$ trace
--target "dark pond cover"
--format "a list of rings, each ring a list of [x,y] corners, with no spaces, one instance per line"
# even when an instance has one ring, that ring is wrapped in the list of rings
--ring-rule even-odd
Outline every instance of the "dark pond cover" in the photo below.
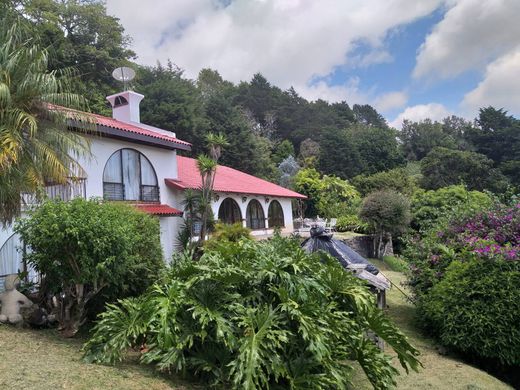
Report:
[[[336,258],[345,269],[351,264],[367,264],[366,271],[376,275],[380,272],[378,269],[366,259],[360,255],[342,241],[334,239],[332,233],[327,233],[323,227],[312,227],[310,230],[310,237],[305,240],[302,244],[302,248],[307,252],[310,253],[322,250]]]

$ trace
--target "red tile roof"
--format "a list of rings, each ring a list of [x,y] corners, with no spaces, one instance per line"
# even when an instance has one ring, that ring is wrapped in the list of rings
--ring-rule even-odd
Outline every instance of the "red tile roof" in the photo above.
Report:
[[[246,194],[305,199],[306,196],[267,181],[229,167],[218,165],[217,167],[214,186],[214,191],[228,193],[241,193]],[[183,190],[189,188],[193,189],[201,187],[201,179],[196,160],[188,157],[177,156],[178,174],[178,179],[165,179],[166,184],[174,188]]]
[[[132,133],[148,136],[154,138],[172,142],[182,145],[191,146],[191,144],[185,141],[180,140],[175,137],[167,135],[157,131],[154,131],[150,129],[138,126],[137,124],[132,124],[124,122],[108,117],[103,116],[96,114],[88,114],[95,118],[97,124],[108,127],[126,131]]]
[[[134,206],[140,210],[146,213],[154,215],[171,216],[182,216],[183,212],[165,204],[135,204]]]
[[[145,125],[141,126],[137,123],[128,123],[117,120],[113,118],[91,113],[85,113],[68,108],[54,105],[50,105],[51,109],[53,107],[70,115],[70,119],[74,121],[82,121],[86,115],[89,122],[91,120],[100,126],[103,126],[119,130],[129,133],[138,135],[169,142],[187,147],[191,147],[191,144],[176,138],[176,137],[165,134],[159,131],[154,131],[152,126]]]

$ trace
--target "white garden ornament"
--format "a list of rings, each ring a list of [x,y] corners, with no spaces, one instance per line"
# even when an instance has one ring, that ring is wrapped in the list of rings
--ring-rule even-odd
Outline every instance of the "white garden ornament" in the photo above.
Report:
[[[16,285],[19,281],[18,275],[14,274],[6,276],[5,283],[5,289],[6,291],[0,294],[0,303],[1,307],[0,314],[0,323],[9,323],[14,324],[22,322],[23,319],[20,313],[20,309],[24,307],[31,307],[33,304],[27,297],[16,290]]]

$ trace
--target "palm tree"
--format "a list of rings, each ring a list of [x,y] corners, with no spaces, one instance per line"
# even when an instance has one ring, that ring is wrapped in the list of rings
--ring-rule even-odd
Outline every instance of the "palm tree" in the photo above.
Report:
[[[201,218],[200,242],[204,241],[206,236],[208,223],[211,213],[211,202],[213,194],[213,190],[214,178],[217,166],[217,162],[206,155],[199,155],[197,159],[197,166],[201,176],[201,184],[199,202],[200,202],[199,206]]]
[[[219,134],[209,133],[205,136],[210,155],[198,155],[197,162],[198,169],[201,175],[201,184],[199,201],[201,220],[202,225],[200,235],[200,242],[205,240],[209,222],[212,217],[211,203],[213,195],[213,190],[216,171],[219,159],[225,146],[229,145],[224,135],[220,133]]]
[[[3,225],[11,223],[16,216],[20,214],[24,193],[36,194],[48,182],[64,184],[68,178],[81,176],[82,168],[77,161],[79,157],[89,155],[89,143],[81,134],[69,131],[67,125],[71,119],[89,123],[88,117],[75,111],[60,109],[63,106],[84,111],[86,104],[82,97],[67,91],[71,72],[48,71],[48,52],[37,45],[28,28],[20,19],[5,14],[0,20],[0,221]]]

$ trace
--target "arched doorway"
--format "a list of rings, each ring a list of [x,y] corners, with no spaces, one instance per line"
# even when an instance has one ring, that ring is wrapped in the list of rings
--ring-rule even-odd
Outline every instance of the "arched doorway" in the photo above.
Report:
[[[277,200],[274,200],[270,203],[268,211],[268,216],[269,228],[278,227],[283,227],[285,226],[283,210],[281,205],[280,204]]]
[[[239,206],[236,201],[231,198],[224,199],[219,208],[218,215],[219,220],[224,223],[229,224],[237,223],[242,221],[242,217]]]
[[[246,214],[246,223],[247,227],[253,230],[258,229],[265,229],[265,219],[264,212],[260,203],[260,202],[254,199],[249,202],[247,207]]]

